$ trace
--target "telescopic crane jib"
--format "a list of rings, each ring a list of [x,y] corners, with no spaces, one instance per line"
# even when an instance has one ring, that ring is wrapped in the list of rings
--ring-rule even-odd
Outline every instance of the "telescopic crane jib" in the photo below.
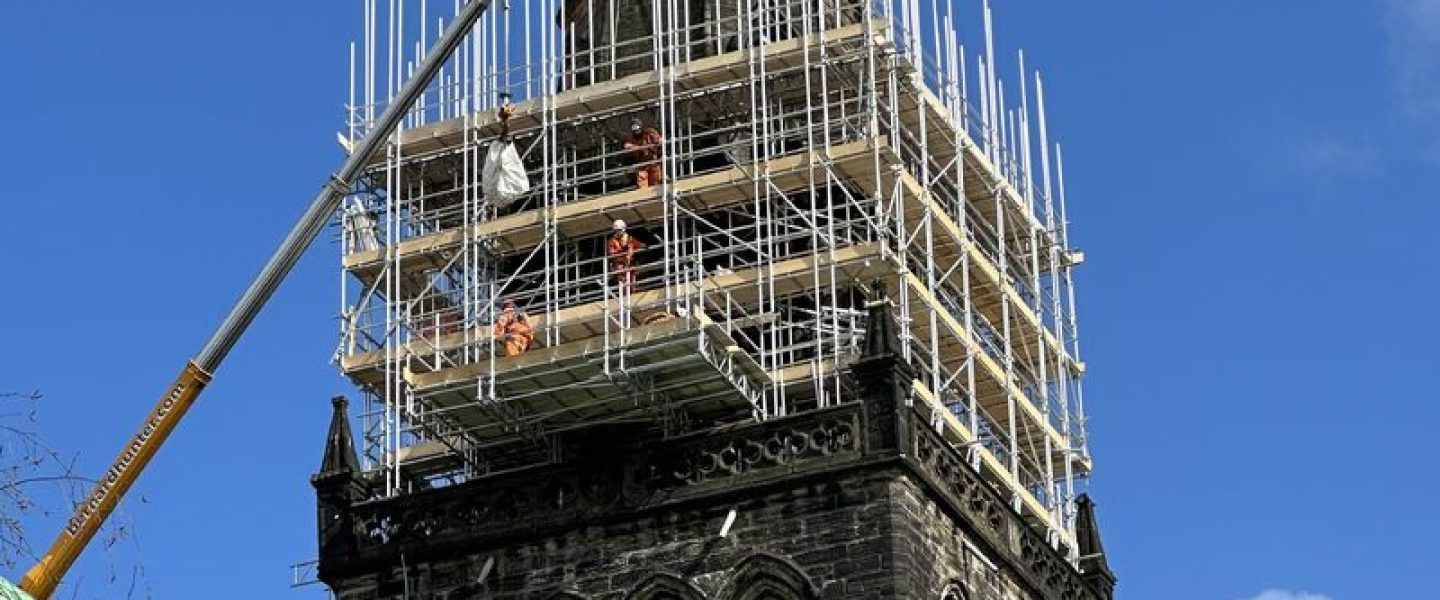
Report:
[[[47,600],[71,566],[207,384],[218,367],[343,200],[364,165],[369,162],[487,8],[492,0],[473,0],[462,9],[416,71],[340,169],[328,181],[202,349],[182,371],[111,466],[91,490],[42,559],[23,576],[17,593],[9,583],[0,580],[0,594],[20,600]]]

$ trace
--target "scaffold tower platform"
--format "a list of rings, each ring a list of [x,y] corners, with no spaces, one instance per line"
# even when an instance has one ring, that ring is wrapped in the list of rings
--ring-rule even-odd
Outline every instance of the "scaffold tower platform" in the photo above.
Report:
[[[597,427],[628,427],[656,435],[677,435],[711,425],[778,418],[853,400],[850,366],[860,354],[874,287],[882,285],[896,306],[896,330],[915,377],[910,401],[931,410],[933,426],[1060,547],[1075,548],[1076,485],[1090,474],[1073,276],[1084,255],[1070,246],[1061,151],[1047,132],[1043,82],[1019,54],[1014,86],[998,77],[989,6],[983,8],[983,42],[967,61],[956,18],[958,0],[667,0],[637,13],[634,0],[542,0],[490,11],[368,170],[336,219],[342,255],[341,324],[335,362],[364,394],[362,461],[387,496],[447,485],[552,460],[556,436]],[[364,37],[353,45],[346,140],[362,138],[447,14],[434,2],[364,0]],[[513,145],[524,164],[531,190],[509,203],[487,198],[481,172],[496,141]],[[506,303],[525,315],[534,340],[514,355],[496,337]],[[618,220],[641,245],[632,265],[617,264],[606,246]],[[625,144],[634,122],[660,136],[652,158],[641,158]],[[639,185],[646,168],[660,177]]]

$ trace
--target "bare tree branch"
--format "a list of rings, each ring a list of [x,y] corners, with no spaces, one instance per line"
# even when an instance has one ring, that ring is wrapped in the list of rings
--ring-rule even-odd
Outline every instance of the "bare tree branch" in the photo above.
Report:
[[[23,392],[0,392],[0,566],[13,571],[23,562],[40,561],[40,556],[25,526],[36,517],[66,516],[73,510],[96,480],[76,472],[77,456],[66,457],[48,445],[34,428],[39,419],[39,405],[45,396],[39,391]],[[127,539],[134,543],[133,526],[117,512],[102,530],[102,547],[110,557],[109,586],[91,593],[112,599],[121,583],[112,549],[120,542]],[[138,586],[148,593],[149,587],[143,576],[145,570],[137,561],[128,570],[127,597],[133,597]],[[78,576],[68,584],[71,598],[80,598],[84,577]],[[138,556],[138,542],[133,549]]]

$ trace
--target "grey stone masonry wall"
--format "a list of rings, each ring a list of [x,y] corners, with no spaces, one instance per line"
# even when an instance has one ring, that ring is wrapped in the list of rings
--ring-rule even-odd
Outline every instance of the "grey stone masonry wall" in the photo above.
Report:
[[[657,47],[665,51],[674,50],[682,62],[800,35],[803,30],[817,31],[861,21],[863,0],[808,0],[808,4],[795,0],[757,0],[743,13],[737,1],[677,0],[672,14],[670,3],[647,0],[574,0],[569,2],[560,17],[565,37],[566,69],[575,71],[575,76],[562,81],[562,87],[580,86],[607,81],[656,68]],[[657,46],[653,40],[658,10],[661,32],[666,34]],[[750,33],[742,34],[742,19],[749,22],[743,28]]]
[[[393,563],[381,574],[350,578],[335,588],[341,600],[392,598],[406,567],[411,571],[410,591],[426,593],[419,598],[548,598],[565,592],[583,598],[627,598],[658,586],[690,591],[699,598],[736,598],[760,581],[770,581],[785,598],[895,598],[888,551],[889,521],[886,517],[887,476],[856,473],[839,481],[801,483],[701,506],[680,506],[636,516],[632,519],[577,526],[533,539],[479,548],[466,554],[396,567]],[[737,510],[737,521],[725,539],[717,535],[731,508]],[[484,585],[474,585],[486,562],[494,560]]]
[[[997,493],[979,483],[960,504],[935,486],[923,463],[867,449],[862,405],[852,404],[784,419],[708,431],[672,441],[642,443],[564,465],[379,501],[357,502],[341,509],[352,526],[350,540],[321,552],[320,576],[344,600],[408,598],[549,598],[564,592],[580,598],[647,598],[647,590],[682,590],[674,598],[745,598],[744,592],[768,585],[778,590],[776,598],[937,598],[950,585],[967,590],[966,598],[1096,598],[1071,569],[1057,579],[1034,570],[1017,543],[1019,517],[1006,511],[972,514],[1001,524],[980,526],[965,517],[966,507],[988,492],[988,506],[1005,508]],[[916,439],[927,440],[920,417],[907,408],[900,412]],[[731,509],[738,515],[727,538],[718,535]],[[966,468],[957,453],[946,468]]]
[[[563,20],[566,52],[569,57],[565,68],[575,70],[577,74],[574,84],[580,86],[619,78],[630,74],[649,71],[654,68],[653,32],[655,3],[637,0],[582,0],[570,3]]]
[[[1003,571],[997,568],[995,561],[982,553],[963,525],[956,522],[938,502],[910,477],[901,477],[891,483],[889,516],[894,539],[895,585],[897,598],[941,598],[938,590],[963,589],[969,599],[1031,598]]]

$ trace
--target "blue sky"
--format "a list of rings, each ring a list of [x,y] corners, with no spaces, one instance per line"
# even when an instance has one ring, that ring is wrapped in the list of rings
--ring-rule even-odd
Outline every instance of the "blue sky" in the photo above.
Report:
[[[1097,3],[999,0],[1001,46],[1025,45],[1029,62],[1045,70],[1052,128],[1066,147],[1072,233],[1089,258],[1078,280],[1096,475],[1092,484],[1122,598],[1307,600],[1421,597],[1435,564],[1437,469],[1426,452],[1440,411],[1428,350],[1437,338],[1437,185],[1440,181],[1440,0],[1178,3],[1131,0]],[[358,29],[359,2],[76,2],[11,2],[0,22],[0,114],[6,115],[0,163],[4,186],[5,293],[0,294],[0,390],[43,390],[40,429],[90,473],[103,469],[156,396],[208,333],[338,160],[348,38]],[[337,249],[327,241],[313,249],[227,362],[215,383],[121,509],[134,534],[114,548],[87,553],[77,574],[82,597],[116,598],[112,572],[126,585],[133,562],[145,565],[140,587],[158,598],[314,598],[288,589],[288,564],[314,557],[313,502],[307,478],[318,465],[331,396],[349,389],[329,364],[338,294]],[[60,514],[33,531],[43,545]]]

